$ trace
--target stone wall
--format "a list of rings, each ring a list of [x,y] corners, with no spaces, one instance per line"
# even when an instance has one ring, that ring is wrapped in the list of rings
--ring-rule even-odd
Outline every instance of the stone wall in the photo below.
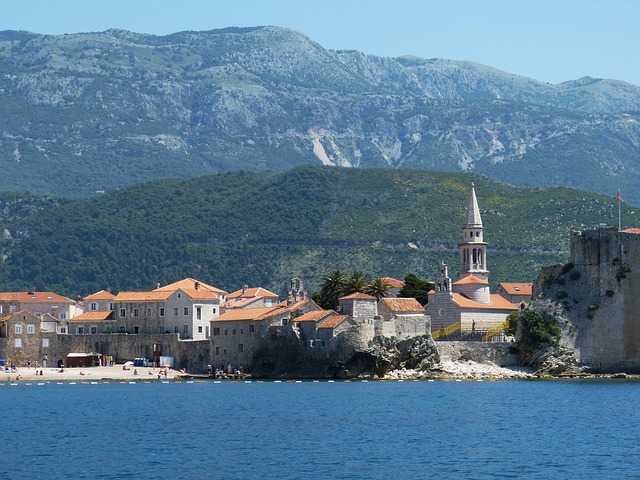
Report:
[[[640,234],[618,232],[616,228],[602,228],[588,231],[572,232],[570,239],[570,263],[555,276],[548,276],[544,281],[542,297],[555,301],[560,307],[561,325],[563,329],[563,341],[574,350],[578,362],[600,372],[623,371],[630,373],[640,372]]]

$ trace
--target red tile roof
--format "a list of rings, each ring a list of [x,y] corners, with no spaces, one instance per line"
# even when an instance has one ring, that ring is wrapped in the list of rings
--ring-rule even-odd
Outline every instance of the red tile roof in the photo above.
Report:
[[[318,328],[321,329],[332,329],[336,327],[341,323],[349,318],[348,316],[335,314],[330,317],[323,322]]]
[[[317,310],[315,311],[311,311],[293,319],[292,318],[292,322],[317,322],[331,315],[337,313],[332,310]]]
[[[392,312],[411,313],[424,313],[424,307],[414,298],[399,298],[385,297],[379,301],[388,307]]]
[[[452,296],[454,302],[461,308],[489,310],[518,310],[518,307],[514,305],[503,297],[497,294],[490,294],[490,304],[482,304],[474,301],[458,293],[453,293]]]
[[[0,323],[5,322],[18,316],[23,315],[28,316],[34,321],[40,320],[38,317],[31,313],[23,310],[22,311],[16,312],[0,318]]]
[[[468,284],[483,285],[489,285],[489,282],[488,282],[477,277],[473,275],[469,275],[453,283],[453,285],[464,285]]]
[[[175,292],[170,290],[168,291],[155,290],[153,291],[131,292],[119,292],[114,299],[114,302],[146,302],[144,301],[152,302],[165,301]]]
[[[85,301],[96,300],[110,300],[114,299],[116,295],[110,292],[105,290],[100,291],[85,297],[84,298]]]
[[[245,290],[241,289],[231,293],[227,297],[228,299],[243,298],[257,297],[270,298],[278,298],[278,295],[265,289],[261,287],[253,287]]]
[[[350,300],[354,299],[363,300],[376,300],[376,297],[360,292],[356,292],[346,296],[339,298],[339,300]]]
[[[280,313],[288,313],[287,309],[285,309],[278,307],[263,307],[261,308],[254,308],[236,309],[228,310],[210,321],[215,323],[229,321],[258,321]]]
[[[77,316],[68,320],[71,322],[100,321],[113,320],[113,311],[87,311],[82,314]]]
[[[66,303],[71,304],[75,303],[73,300],[51,292],[0,292],[0,301],[11,301],[23,303]]]
[[[174,291],[178,289],[194,289],[195,291],[197,285],[200,289],[204,289],[214,293],[223,295],[227,295],[227,292],[216,287],[207,284],[198,280],[189,277],[176,282],[171,284],[160,287],[157,290],[165,291],[170,290]]]
[[[499,284],[505,291],[507,293],[511,295],[525,295],[532,296],[532,283],[509,283],[503,282]]]
[[[387,283],[390,287],[394,288],[401,289],[404,287],[404,282],[390,277],[383,277],[382,280]]]
[[[622,233],[639,234],[640,234],[640,228],[627,228],[629,229],[621,230]]]

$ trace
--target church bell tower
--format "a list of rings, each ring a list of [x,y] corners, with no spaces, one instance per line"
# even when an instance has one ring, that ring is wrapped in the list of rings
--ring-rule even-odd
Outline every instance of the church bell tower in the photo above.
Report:
[[[476,196],[474,182],[471,185],[471,191],[467,208],[465,222],[463,228],[463,241],[459,244],[460,254],[460,270],[457,275],[461,279],[470,275],[477,277],[488,282],[489,271],[487,270],[486,255],[486,248],[487,244],[483,239],[483,226]]]

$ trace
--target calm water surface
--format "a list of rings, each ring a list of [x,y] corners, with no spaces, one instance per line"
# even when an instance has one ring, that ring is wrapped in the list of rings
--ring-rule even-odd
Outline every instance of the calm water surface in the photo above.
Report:
[[[59,384],[1,386],[3,449],[0,479],[45,479],[208,478],[224,479],[373,478],[562,478],[640,478],[640,462],[637,457],[640,441],[640,382],[610,380],[606,381],[392,382],[213,383]]]

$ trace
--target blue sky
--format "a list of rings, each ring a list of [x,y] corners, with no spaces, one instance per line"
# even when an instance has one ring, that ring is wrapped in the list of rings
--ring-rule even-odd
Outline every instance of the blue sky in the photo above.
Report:
[[[442,58],[473,61],[554,84],[584,76],[617,79],[640,85],[640,0],[320,0],[316,2],[297,0],[5,0],[0,15],[0,30],[24,30],[47,34],[75,33],[120,28],[148,34],[161,35],[187,30],[207,30],[231,26],[273,25],[291,28],[304,33],[327,49],[358,49],[365,53],[383,56],[413,55],[426,58]]]

